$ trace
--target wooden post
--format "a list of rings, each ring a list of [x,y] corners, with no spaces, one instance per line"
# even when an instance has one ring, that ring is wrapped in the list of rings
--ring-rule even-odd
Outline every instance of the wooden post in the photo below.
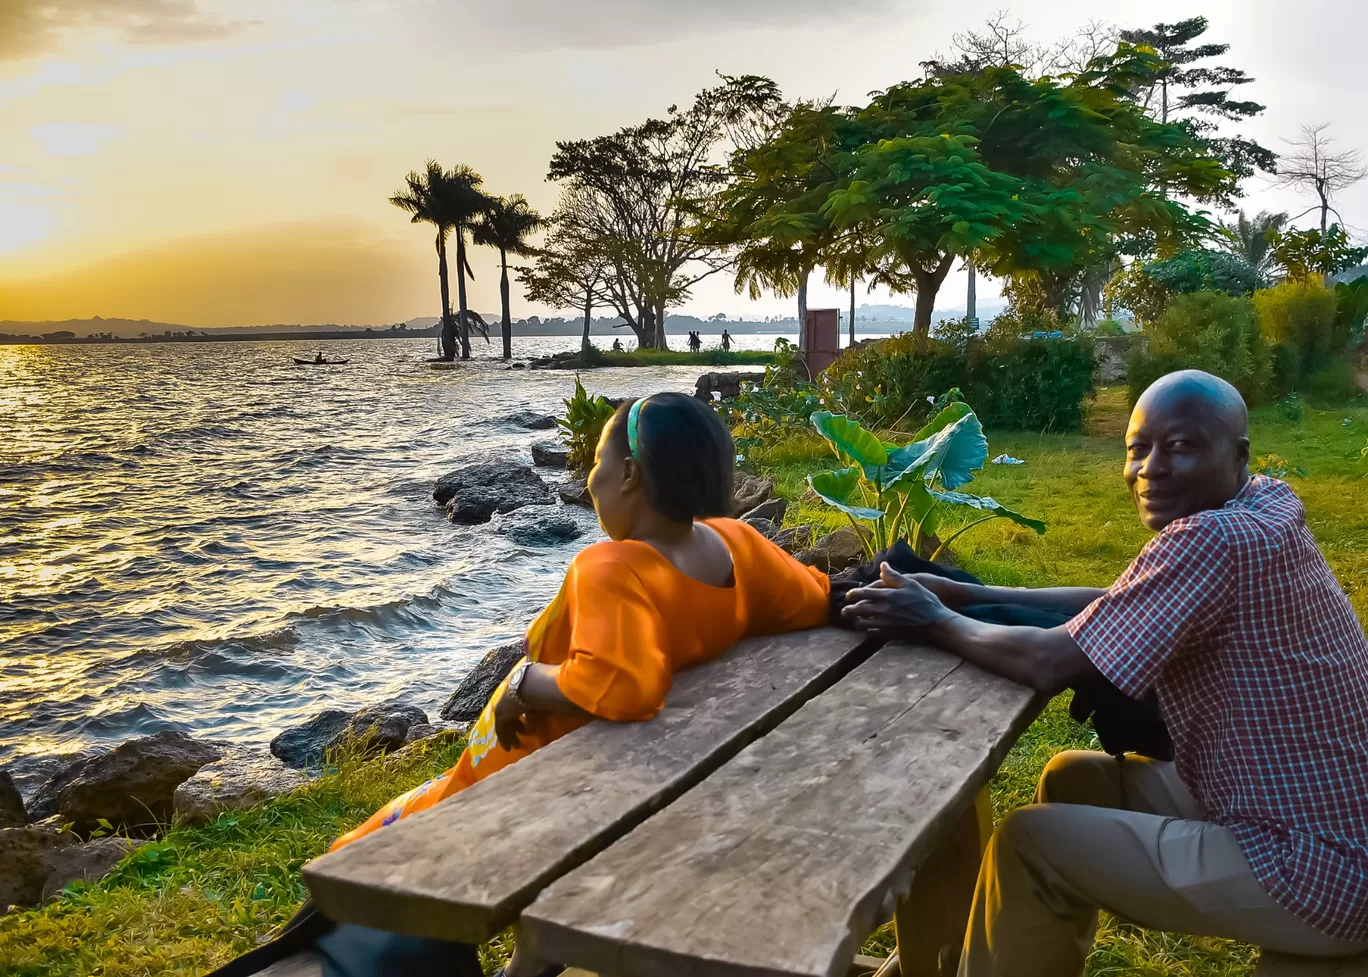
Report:
[[[909,893],[895,911],[895,929],[902,977],[938,977],[938,957],[942,946],[963,941],[981,860],[993,828],[991,798],[986,785],[979,793],[973,805],[963,813],[939,846],[916,872]]]

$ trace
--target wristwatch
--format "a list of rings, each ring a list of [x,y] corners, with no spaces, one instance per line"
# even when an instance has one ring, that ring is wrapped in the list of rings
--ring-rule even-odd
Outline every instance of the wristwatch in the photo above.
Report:
[[[511,675],[505,693],[510,700],[512,704],[518,708],[519,712],[524,714],[530,711],[526,702],[520,694],[521,687],[531,666],[532,662],[524,662],[517,667]]]

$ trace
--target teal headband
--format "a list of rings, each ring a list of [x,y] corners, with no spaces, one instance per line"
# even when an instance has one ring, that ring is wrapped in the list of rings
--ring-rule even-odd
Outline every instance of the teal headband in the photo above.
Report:
[[[641,409],[647,398],[641,398],[634,402],[629,411],[627,422],[627,432],[630,455],[635,459],[639,460],[638,426]]]

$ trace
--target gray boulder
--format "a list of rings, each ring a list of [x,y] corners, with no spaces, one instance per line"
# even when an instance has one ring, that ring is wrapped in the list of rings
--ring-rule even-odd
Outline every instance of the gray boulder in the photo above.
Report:
[[[774,493],[774,484],[771,479],[758,477],[738,470],[734,477],[734,495],[733,515],[739,517],[772,498]]]
[[[0,770],[0,828],[20,827],[27,824],[28,820],[22,797],[8,772]]]
[[[200,768],[222,756],[220,747],[193,739],[180,731],[167,731],[131,740],[107,752],[77,761],[45,783],[33,797],[29,815],[37,820],[57,814],[83,836],[97,829],[100,818],[126,830],[150,829],[171,819],[174,811],[173,798],[175,788],[195,774]]]
[[[717,399],[731,399],[738,396],[743,382],[759,386],[764,383],[765,373],[761,372],[727,372],[707,373],[700,376],[696,383],[695,397],[706,402],[711,402]]]
[[[112,836],[84,842],[75,834],[61,830],[59,816],[38,824],[0,829],[0,913],[8,906],[34,906],[59,893],[64,886],[74,881],[94,881],[105,876],[134,846],[127,838]]]
[[[548,505],[554,502],[548,486],[530,467],[509,462],[493,462],[468,466],[443,476],[438,481],[434,490],[434,500],[445,506],[449,521],[460,524],[476,524],[488,522],[495,513],[506,513],[528,505]]]
[[[557,442],[539,442],[532,445],[531,452],[534,465],[538,467],[561,469],[565,469],[568,463],[569,449]]]
[[[748,516],[740,520],[756,529],[761,535],[771,540],[778,531],[774,523],[767,519]]]
[[[801,550],[809,546],[813,538],[811,528],[806,526],[795,526],[776,530],[770,538],[777,546],[791,554]]]
[[[442,719],[453,722],[472,722],[477,719],[495,690],[525,653],[522,639],[491,650],[463,680],[438,713]]]
[[[417,707],[401,703],[384,703],[351,713],[338,709],[325,710],[307,722],[290,728],[277,735],[270,743],[270,752],[288,766],[299,769],[317,766],[323,763],[330,752],[343,748],[357,749],[364,753],[392,752],[404,744],[410,727],[415,724],[428,722],[426,714]]]
[[[589,509],[593,509],[593,500],[588,488],[586,479],[573,479],[562,484],[558,490],[558,497],[567,504]]]
[[[777,526],[781,524],[786,513],[787,501],[781,497],[773,497],[743,514],[742,519],[748,521],[755,519],[762,519],[771,522]]]
[[[242,747],[225,747],[225,757],[203,767],[192,777],[177,787],[173,796],[174,813],[180,820],[191,823],[215,819],[220,812],[250,808],[273,797],[290,792],[309,780],[304,773],[285,765],[273,756],[261,754]]]
[[[566,514],[563,509],[522,509],[511,513],[500,521],[497,531],[522,546],[548,546],[574,540],[583,535],[584,529],[575,519]]]
[[[509,414],[500,419],[502,423],[528,430],[548,430],[556,427],[556,421],[554,416],[527,410],[520,410]],[[523,368],[525,365],[517,364],[514,368]]]
[[[795,554],[795,558],[800,562],[813,566],[827,573],[836,573],[858,563],[865,557],[863,546],[853,527],[844,527],[832,533],[815,540],[809,548]]]

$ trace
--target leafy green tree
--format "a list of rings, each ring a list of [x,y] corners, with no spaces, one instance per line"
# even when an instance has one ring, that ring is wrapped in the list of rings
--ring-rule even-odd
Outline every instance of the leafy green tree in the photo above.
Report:
[[[511,359],[511,328],[508,259],[509,254],[520,256],[531,254],[533,249],[526,238],[545,227],[546,222],[529,204],[524,195],[516,194],[509,198],[493,199],[479,223],[473,227],[473,242],[478,245],[494,247],[499,251],[501,272],[500,288],[502,320],[503,359]]]
[[[1353,246],[1344,230],[1337,224],[1331,224],[1325,233],[1315,229],[1304,231],[1290,229],[1274,233],[1270,238],[1274,259],[1286,269],[1289,279],[1300,282],[1332,276],[1338,272],[1356,266],[1368,258],[1368,248]]]
[[[1254,273],[1258,287],[1265,287],[1272,282],[1277,265],[1273,255],[1270,234],[1278,232],[1287,224],[1288,215],[1284,213],[1259,212],[1254,218],[1248,218],[1242,209],[1233,223],[1222,222],[1219,226],[1220,235],[1217,242],[1227,253],[1247,265]]]
[[[442,204],[441,195],[446,173],[436,161],[429,160],[424,171],[413,171],[406,178],[406,189],[397,192],[390,197],[391,204],[409,213],[412,223],[429,223],[435,227],[441,302],[441,321],[440,342],[443,360],[451,361],[456,357],[455,327],[450,314],[449,281],[446,247],[446,242],[452,228]]]
[[[1146,273],[1162,286],[1175,293],[1191,293],[1201,291],[1218,291],[1233,295],[1248,295],[1254,292],[1259,283],[1258,276],[1253,267],[1241,259],[1224,252],[1201,249],[1190,249],[1166,259],[1148,263],[1145,267]]]
[[[773,82],[756,76],[724,77],[722,85],[702,91],[687,109],[671,107],[665,119],[653,119],[595,139],[559,142],[547,176],[565,187],[558,213],[575,234],[611,261],[614,302],[644,347],[666,348],[665,317],[667,306],[682,299],[695,283],[727,266],[728,261],[716,243],[692,232],[696,217],[726,180],[726,170],[717,157],[738,140],[764,139],[770,129],[766,121],[783,103]]]
[[[534,266],[518,268],[519,277],[529,300],[559,308],[574,307],[583,309],[582,354],[589,351],[593,308],[603,300],[607,290],[606,278],[611,264],[609,258],[589,242],[576,238],[573,232],[552,218],[550,232],[544,245],[534,251],[535,262]]]

